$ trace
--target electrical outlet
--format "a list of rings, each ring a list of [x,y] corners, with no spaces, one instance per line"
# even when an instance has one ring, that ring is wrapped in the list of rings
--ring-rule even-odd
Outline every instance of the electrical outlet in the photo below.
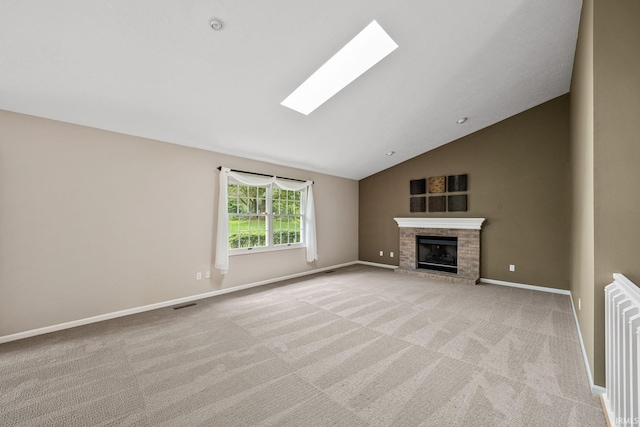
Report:
[[[197,272],[196,276],[196,280],[201,280],[202,278],[202,274],[201,272]]]
[[[509,266],[509,271],[514,272],[515,270],[515,265],[511,264]]]
[[[578,310],[581,310],[581,298],[578,298]]]
[[[380,251],[379,254],[381,256],[383,256],[383,251]]]
[[[206,279],[209,279],[211,277],[211,273],[210,271],[206,271],[205,276]]]
[[[393,258],[394,256],[394,252],[390,252],[390,257]]]

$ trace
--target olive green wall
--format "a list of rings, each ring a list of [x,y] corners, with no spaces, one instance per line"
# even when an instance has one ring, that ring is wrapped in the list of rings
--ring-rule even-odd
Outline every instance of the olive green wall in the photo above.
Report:
[[[398,265],[398,227],[392,218],[413,216],[436,217],[487,217],[481,233],[481,277],[554,288],[569,289],[569,215],[570,211],[569,132],[569,96],[565,95],[364,179],[360,181],[359,212],[359,260],[394,265]],[[461,213],[409,213],[409,180],[435,176],[467,173],[469,178],[468,199],[468,211]],[[516,272],[509,272],[509,264],[516,264]],[[395,255],[394,259],[388,256],[391,250]],[[379,251],[384,251],[384,257],[379,257]]]
[[[593,0],[584,0],[583,5],[571,85],[570,102],[570,122],[572,174],[571,248],[571,290],[585,350],[590,366],[592,377],[594,364],[594,239],[594,175],[593,166],[594,162],[593,133]]]
[[[640,264],[637,257],[640,252],[640,229],[636,222],[640,215],[640,197],[636,188],[640,178],[640,170],[637,165],[640,154],[640,48],[640,3],[636,0],[620,0],[613,2],[599,2],[584,0],[571,89],[571,155],[573,178],[571,289],[575,306],[581,299],[582,309],[577,311],[583,340],[595,385],[605,386],[604,287],[611,282],[613,273],[622,273],[635,283],[640,285]]]
[[[611,282],[613,273],[621,273],[640,286],[640,228],[637,222],[640,217],[640,193],[637,188],[640,181],[640,103],[640,0],[615,0],[617,1],[594,2],[594,188],[595,226],[595,325],[595,382],[604,385],[604,286]]]

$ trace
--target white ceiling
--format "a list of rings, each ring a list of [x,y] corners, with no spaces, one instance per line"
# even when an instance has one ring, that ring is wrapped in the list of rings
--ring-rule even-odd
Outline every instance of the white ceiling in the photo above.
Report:
[[[266,0],[1,0],[0,5],[0,109],[13,111],[355,179],[360,179],[497,122],[569,91],[582,0],[402,0],[324,0],[320,1]],[[302,82],[375,18],[400,47],[307,117],[279,104]],[[212,31],[208,22],[214,15],[226,23],[223,31]],[[459,117],[470,117],[466,124],[455,124]]]

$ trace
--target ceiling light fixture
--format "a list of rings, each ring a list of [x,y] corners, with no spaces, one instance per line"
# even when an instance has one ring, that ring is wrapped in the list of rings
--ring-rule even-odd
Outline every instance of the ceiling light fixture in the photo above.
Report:
[[[387,156],[391,156],[395,154],[395,151],[390,151],[386,153]]]
[[[464,117],[459,119],[455,122],[458,124],[462,124],[465,123],[468,119],[467,117]]]
[[[280,104],[306,115],[310,113],[397,48],[398,46],[375,20],[374,20],[324,64]]]
[[[224,22],[220,19],[215,17],[210,19],[209,23],[212,29],[218,31],[222,30],[224,27]]]

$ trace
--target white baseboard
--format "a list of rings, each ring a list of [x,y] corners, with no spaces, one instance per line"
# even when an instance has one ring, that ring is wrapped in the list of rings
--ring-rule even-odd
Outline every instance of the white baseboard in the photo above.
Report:
[[[606,392],[606,388],[599,386],[594,384],[590,366],[586,352],[578,319],[572,297],[570,297],[572,310],[577,329],[579,340],[585,366],[587,373],[589,384],[591,391],[595,395],[604,395]]]
[[[568,295],[571,295],[570,291],[562,289],[546,287],[518,283],[498,280],[484,278],[480,278],[481,282],[503,286],[513,287],[532,290],[552,293]]]
[[[481,278],[480,281],[486,283],[504,286],[508,286],[513,287],[553,293],[567,295],[570,297],[571,305],[575,323],[576,325],[584,363],[587,373],[589,384],[592,394],[597,395],[602,395],[606,393],[606,388],[594,384],[592,375],[582,336],[578,319],[572,297],[570,291],[561,289],[536,286],[497,280]]]
[[[395,269],[399,268],[398,266],[385,264],[379,263],[370,262],[366,261],[357,261],[358,264],[366,265],[376,267],[378,267],[390,269]]]
[[[614,419],[614,412],[610,406],[609,404],[609,400],[606,395],[606,392],[600,395],[600,397],[601,403],[603,407],[604,410],[607,423],[608,426],[618,426],[619,422],[618,424],[612,422]]]
[[[357,260],[352,262],[315,269],[303,272],[261,281],[238,286],[185,297],[114,312],[44,327],[8,335],[0,336],[0,344],[31,337],[98,322],[111,319],[161,308],[178,305],[202,299],[273,283],[314,274],[334,269],[353,265],[359,263]]]

